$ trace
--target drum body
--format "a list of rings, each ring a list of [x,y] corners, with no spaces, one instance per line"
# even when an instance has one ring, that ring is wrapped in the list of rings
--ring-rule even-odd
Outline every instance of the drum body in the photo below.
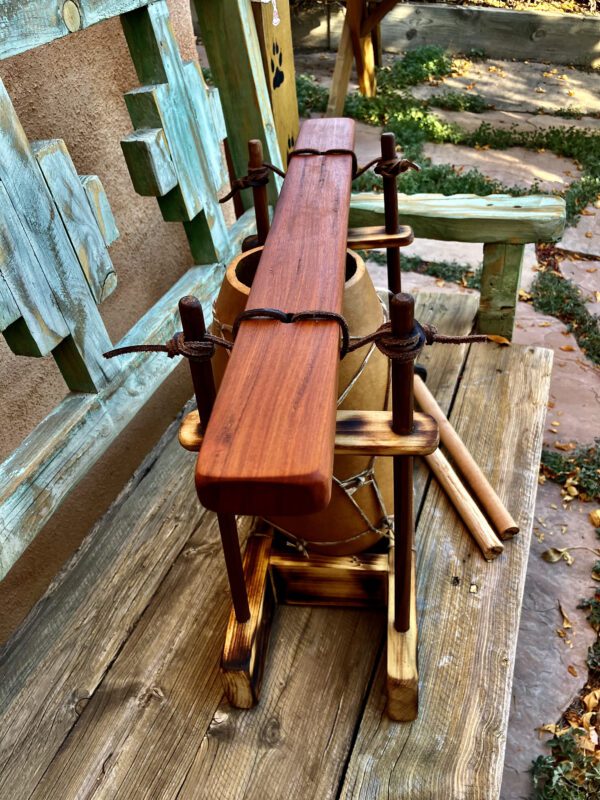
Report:
[[[387,521],[393,514],[392,458],[368,456],[336,456],[334,460],[334,479],[330,504],[323,511],[302,516],[276,517],[268,520],[297,544],[311,552],[333,555],[346,555],[360,552],[372,546],[388,530]],[[389,362],[373,344],[348,354],[340,363],[338,386],[338,409],[381,410],[389,407]],[[343,303],[343,314],[348,324],[351,336],[363,336],[373,331],[384,321],[384,310],[362,259],[356,253],[348,251]],[[230,263],[215,306],[211,332],[231,340],[233,322],[245,308],[262,247],[244,252]],[[218,347],[213,362],[216,383],[220,385],[228,360],[228,352]]]

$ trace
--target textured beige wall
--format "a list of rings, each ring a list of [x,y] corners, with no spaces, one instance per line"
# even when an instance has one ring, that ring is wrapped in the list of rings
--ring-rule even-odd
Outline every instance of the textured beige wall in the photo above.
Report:
[[[182,225],[163,221],[154,198],[141,198],[134,193],[118,141],[132,129],[122,95],[138,84],[118,18],[0,63],[0,73],[29,139],[64,138],[79,174],[98,174],[107,192],[121,236],[110,250],[119,281],[117,289],[100,308],[112,340],[117,341],[192,263]],[[74,551],[92,523],[106,510],[122,486],[191,393],[189,378],[182,364],[72,494],[0,586],[0,641],[5,638],[35,602],[66,558]],[[13,356],[0,336],[0,458],[4,458],[65,395],[64,383],[52,359],[33,359]],[[195,58],[195,43],[188,0],[169,0],[175,31],[184,59]]]

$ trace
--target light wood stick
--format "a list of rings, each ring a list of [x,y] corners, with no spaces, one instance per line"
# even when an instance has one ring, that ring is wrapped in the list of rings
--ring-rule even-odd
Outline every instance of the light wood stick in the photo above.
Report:
[[[519,532],[518,525],[510,514],[452,426],[432,394],[419,376],[415,375],[414,386],[415,397],[418,404],[423,411],[433,417],[438,423],[440,431],[440,439],[452,458],[457,468],[471,488],[475,496],[487,514],[501,539],[510,539]]]
[[[418,717],[418,670],[417,649],[418,641],[416,598],[416,553],[412,553],[410,599],[410,617],[408,630],[403,632],[396,631],[393,599],[395,592],[394,555],[393,545],[388,552],[388,614],[387,637],[387,714],[394,721],[410,722]]]
[[[424,457],[427,464],[446,493],[481,550],[485,559],[491,561],[503,552],[504,546],[496,535],[481,511],[462,483],[443,453],[439,449],[433,453]]]

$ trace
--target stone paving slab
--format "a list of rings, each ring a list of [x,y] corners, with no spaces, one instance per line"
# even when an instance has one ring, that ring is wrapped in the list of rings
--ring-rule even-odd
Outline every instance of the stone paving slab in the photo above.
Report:
[[[561,260],[560,268],[563,275],[574,282],[582,291],[586,300],[586,306],[589,312],[593,314],[600,315],[600,261],[580,260],[567,259]]]
[[[536,111],[540,108],[550,112],[567,109],[580,110],[587,114],[600,112],[600,73],[578,70],[572,67],[553,67],[539,62],[521,62],[488,59],[480,62],[473,62],[460,74],[449,76],[439,81],[417,86],[412,89],[413,96],[424,99],[450,91],[477,93],[497,109],[513,111]]]
[[[565,190],[569,184],[581,175],[581,171],[573,160],[561,157],[549,152],[539,152],[517,147],[504,150],[476,149],[457,145],[426,143],[424,147],[424,153],[435,164],[450,164],[458,170],[467,171],[471,169],[477,169],[489,178],[497,180],[510,187],[515,186],[529,188],[536,182],[541,193],[548,193]]]
[[[540,734],[535,730],[546,723],[555,723],[577,694],[587,676],[585,661],[588,647],[593,643],[596,635],[585,619],[585,612],[576,607],[582,596],[592,596],[594,588],[590,573],[596,557],[588,550],[573,550],[571,554],[574,560],[570,567],[565,561],[546,563],[540,555],[550,547],[598,547],[598,540],[588,519],[590,505],[575,501],[564,510],[559,486],[548,482],[538,488],[534,527],[519,630],[501,800],[528,800],[531,796],[530,762],[546,752]],[[564,628],[559,601],[573,628]],[[564,633],[565,639],[558,635],[557,631]]]
[[[544,113],[524,112],[520,111],[496,110],[479,113],[454,111],[433,107],[432,112],[449,124],[454,124],[469,132],[477,130],[482,124],[486,123],[496,129],[515,129],[527,131],[546,130],[550,128],[560,128],[565,129],[574,128],[595,131],[600,130],[600,118],[585,116],[578,118],[566,118]]]
[[[592,256],[600,256],[600,209],[595,206],[588,206],[585,210],[585,212],[579,219],[576,225],[567,228],[559,244],[559,246],[563,249]]]

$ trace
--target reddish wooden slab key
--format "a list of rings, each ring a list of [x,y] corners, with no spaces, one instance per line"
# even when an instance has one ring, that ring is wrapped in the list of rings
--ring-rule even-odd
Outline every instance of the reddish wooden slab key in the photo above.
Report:
[[[336,322],[306,321],[290,324],[269,320],[249,320],[242,323],[197,462],[196,483],[201,502],[209,509],[256,515],[312,513],[325,507],[330,501],[333,463],[339,354],[339,328]],[[345,258],[352,173],[351,155],[299,156],[291,160],[271,228],[252,287],[247,308],[271,307],[290,312],[325,310],[341,313],[345,270]],[[354,145],[354,121],[347,119],[321,119],[304,122],[296,148],[352,149]]]

